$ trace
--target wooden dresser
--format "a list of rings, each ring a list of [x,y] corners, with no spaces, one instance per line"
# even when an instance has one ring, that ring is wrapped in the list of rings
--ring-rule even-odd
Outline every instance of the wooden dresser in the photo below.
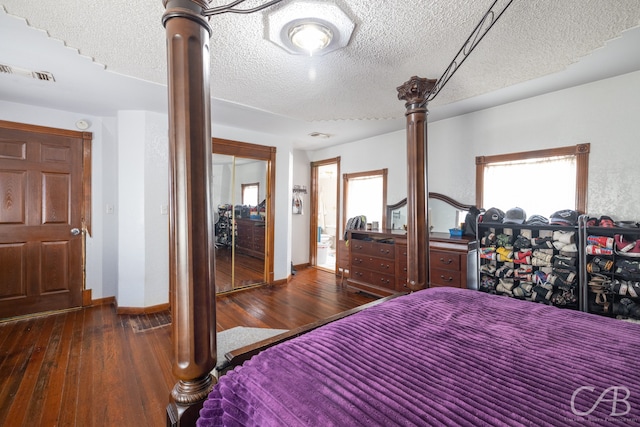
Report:
[[[246,218],[236,218],[236,250],[243,253],[257,258],[264,259],[265,257],[265,222],[261,220],[254,220]]]
[[[442,287],[440,286],[478,289],[477,282],[477,242],[474,238],[465,236],[459,237],[452,237],[447,233],[431,233],[429,238],[430,240],[429,248],[430,262],[430,287]]]
[[[398,267],[404,266],[405,271],[404,276],[406,282],[406,236],[405,232],[349,230],[348,234],[349,258],[349,277],[347,281],[347,286],[353,289],[380,296],[387,296],[398,292],[397,283]],[[400,254],[398,261],[395,254],[399,251],[405,255],[403,260]]]
[[[397,292],[409,292],[406,285],[407,273],[407,253],[406,232],[391,230],[379,231],[348,230],[350,274],[346,284],[352,289],[380,296],[387,296]],[[448,233],[432,233],[430,237],[430,287],[444,286],[477,289],[477,264],[476,241],[465,237],[450,237]]]

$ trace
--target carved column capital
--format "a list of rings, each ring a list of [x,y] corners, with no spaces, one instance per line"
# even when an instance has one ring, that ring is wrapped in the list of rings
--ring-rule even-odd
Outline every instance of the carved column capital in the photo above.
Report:
[[[411,105],[423,103],[430,92],[434,87],[436,83],[436,79],[421,78],[413,75],[407,82],[397,88],[398,94],[398,99],[406,101],[405,105],[408,109]]]

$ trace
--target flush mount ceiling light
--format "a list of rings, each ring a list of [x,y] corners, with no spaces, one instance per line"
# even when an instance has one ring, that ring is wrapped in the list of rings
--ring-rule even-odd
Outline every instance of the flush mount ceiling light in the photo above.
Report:
[[[301,23],[290,29],[289,34],[289,38],[294,45],[310,53],[324,49],[329,45],[333,37],[333,34],[331,30],[318,22]]]
[[[267,18],[267,31],[268,39],[291,54],[314,55],[323,55],[346,46],[349,42],[355,26],[351,20],[337,5],[327,2],[311,2],[297,1],[288,4],[278,10],[268,13]]]

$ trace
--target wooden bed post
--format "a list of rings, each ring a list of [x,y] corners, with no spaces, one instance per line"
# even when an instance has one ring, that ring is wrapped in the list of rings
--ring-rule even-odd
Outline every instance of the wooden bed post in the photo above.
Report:
[[[167,408],[167,426],[195,426],[201,406],[216,382],[211,373],[216,364],[215,282],[213,248],[213,221],[210,190],[212,162],[210,113],[209,40],[212,31],[201,11],[208,6],[208,0],[164,0],[165,11],[162,21],[166,29],[168,73],[170,170],[170,294],[172,314],[172,338],[174,351],[173,372],[178,380],[170,394],[170,402]]]
[[[412,291],[423,289],[428,286],[429,278],[429,233],[427,222],[428,218],[427,151],[426,119],[427,113],[426,103],[423,105],[426,98],[435,85],[436,80],[413,76],[410,80],[398,87],[398,99],[405,101],[407,124],[407,252],[408,259],[407,272],[407,286]]]

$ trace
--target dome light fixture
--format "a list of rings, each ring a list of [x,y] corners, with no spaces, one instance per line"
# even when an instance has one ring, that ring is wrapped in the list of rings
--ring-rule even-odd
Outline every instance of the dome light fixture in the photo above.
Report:
[[[317,22],[307,22],[296,25],[290,28],[288,36],[294,46],[309,52],[310,55],[327,47],[331,42],[333,38],[333,33],[329,27]]]
[[[345,47],[349,44],[356,25],[347,14],[335,4],[331,2],[324,2],[299,0],[288,3],[280,8],[268,11],[266,15],[266,27],[265,38],[277,45],[289,53],[295,55],[323,55]]]

